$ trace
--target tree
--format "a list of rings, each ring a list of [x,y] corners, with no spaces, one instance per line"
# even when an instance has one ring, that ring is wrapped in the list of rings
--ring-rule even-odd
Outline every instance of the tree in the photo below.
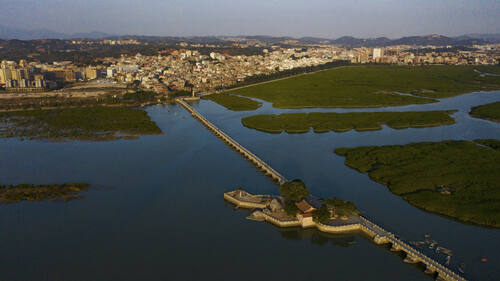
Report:
[[[281,194],[287,202],[296,202],[304,198],[305,197],[309,197],[310,195],[307,188],[303,182],[299,179],[294,180],[281,185],[279,189]]]
[[[325,224],[324,223],[328,222],[331,216],[327,206],[325,205],[327,204],[322,204],[322,206],[318,209],[313,212],[313,221]]]
[[[290,216],[295,216],[297,214],[298,210],[294,202],[293,202],[290,201],[285,204],[284,209],[287,215]]]
[[[327,206],[334,209],[336,214],[342,216],[346,215],[344,216],[355,215],[360,214],[360,212],[352,202],[342,200],[338,198],[333,197],[329,199],[323,201],[323,206]]]

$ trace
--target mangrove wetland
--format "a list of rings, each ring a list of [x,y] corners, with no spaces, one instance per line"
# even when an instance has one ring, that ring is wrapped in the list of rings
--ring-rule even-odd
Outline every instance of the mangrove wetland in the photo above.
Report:
[[[0,112],[0,137],[8,138],[15,137],[22,139],[44,139],[60,141],[71,140],[87,140],[100,141],[137,138],[141,135],[161,134],[162,132],[158,126],[153,122],[145,111],[138,109],[126,107],[85,107],[81,108],[74,108],[5,112]]]
[[[346,158],[345,164],[350,167],[362,173],[368,173],[371,179],[385,185],[395,194],[400,196],[411,204],[424,210],[448,216],[462,221],[494,227],[500,227],[500,149],[500,140],[478,140],[476,141],[451,141],[416,143],[399,146],[372,146],[353,148],[344,148],[336,149],[335,153]]]
[[[242,123],[245,127],[271,133],[281,133],[283,130],[288,133],[305,133],[309,132],[311,128],[317,133],[321,133],[330,131],[343,132],[354,130],[358,131],[381,130],[383,125],[396,129],[430,127],[454,124],[455,120],[450,115],[456,111],[423,111],[421,112],[366,112],[344,113],[289,113],[277,115],[256,115],[243,118]]]
[[[488,104],[480,106],[474,107],[471,110],[470,114],[472,117],[484,119],[496,122],[500,122],[500,102],[495,102],[497,103]]]
[[[83,198],[82,192],[87,191],[90,185],[86,183],[64,183],[62,184],[54,184],[36,185],[30,184],[8,185],[0,185],[0,203],[8,204],[21,202],[22,201],[39,201],[39,202],[48,200],[53,201],[59,200],[66,201]]]
[[[500,76],[481,76],[481,71],[493,73],[499,72],[500,66],[442,66],[346,66],[315,73],[228,91],[226,93],[260,99],[272,103],[275,108],[337,107],[344,108],[382,107],[432,103],[437,102],[437,98],[445,98],[478,91],[490,91],[500,89]],[[226,100],[225,106],[230,107]],[[234,103],[244,103],[242,100]]]

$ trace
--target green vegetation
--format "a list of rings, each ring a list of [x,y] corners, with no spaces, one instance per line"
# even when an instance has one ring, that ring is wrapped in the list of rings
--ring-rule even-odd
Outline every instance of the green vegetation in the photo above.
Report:
[[[500,149],[500,140],[482,140],[480,141],[446,141],[434,143],[414,143],[402,146],[374,146],[354,148],[344,148],[335,150],[336,154],[346,157],[346,165],[363,173],[369,173],[370,178],[387,186],[394,193],[400,196],[411,204],[428,211],[452,217],[462,221],[494,227],[500,227]]]
[[[470,114],[472,117],[490,120],[496,122],[500,122],[500,102],[496,102],[490,104],[474,107],[471,110]]]
[[[285,199],[285,204],[284,209],[288,216],[294,216],[298,213],[298,209],[295,204],[295,203],[301,200],[310,196],[309,192],[307,188],[303,182],[299,179],[295,179],[295,180],[284,183],[279,188],[281,196]]]
[[[288,200],[285,204],[284,209],[287,215],[290,216],[294,217],[297,213],[298,212],[298,208],[296,207],[295,202],[289,201]]]
[[[358,215],[361,213],[356,207],[354,203],[347,201],[342,200],[338,198],[332,197],[332,198],[325,200],[322,201],[323,205],[325,205],[329,208],[334,210],[335,214],[342,216]]]
[[[313,220],[322,223],[326,223],[331,217],[332,213],[342,216],[356,215],[360,213],[352,202],[346,201],[333,197],[322,201],[322,206],[313,212]],[[285,212],[290,216],[296,216],[298,209],[295,204],[303,199],[311,196],[305,184],[299,179],[295,179],[295,180],[285,183],[280,186],[280,194],[285,200]]]
[[[340,67],[308,75],[299,76],[286,79],[239,89],[230,90],[228,93],[257,98],[273,103],[273,107],[282,108],[330,107],[372,107],[395,106],[414,104],[422,104],[436,102],[435,98],[443,98],[476,91],[484,91],[500,89],[500,77],[489,76],[483,77],[473,70],[483,71],[482,66],[402,66],[378,65],[376,66],[356,66]],[[500,66],[484,68],[487,72],[492,72]]]
[[[125,102],[141,102],[139,103],[147,102],[156,101],[157,97],[157,93],[148,92],[139,91],[135,92],[129,92],[123,95],[121,99]]]
[[[354,203],[347,201],[345,201],[335,197],[330,198],[322,201],[321,207],[313,212],[313,221],[325,224],[332,218],[332,215],[339,216],[355,216],[361,214],[361,213],[356,207]]]
[[[236,88],[250,85],[289,77],[304,74],[315,72],[341,66],[347,65],[350,63],[347,61],[335,61],[319,65],[295,68],[287,70],[280,71],[268,74],[254,75],[246,78],[242,81],[235,84],[228,88]]]
[[[225,107],[230,110],[237,111],[254,110],[258,109],[261,105],[261,103],[252,100],[247,98],[226,94],[211,94],[213,95],[204,96],[203,99],[211,100]]]
[[[146,112],[138,109],[123,107],[90,107],[86,108],[63,109],[8,112],[0,113],[0,137],[16,137],[23,139],[78,140],[95,140],[100,141],[132,138],[136,138],[140,135],[153,134],[161,134],[161,130],[149,117]]]
[[[354,129],[358,131],[373,130],[380,130],[384,124],[392,128],[399,129],[413,127],[428,127],[454,124],[455,120],[449,116],[456,111],[430,111],[426,112],[367,112],[345,113],[296,113],[276,115],[256,115],[244,118],[242,120],[243,125],[249,128],[271,133],[280,133],[284,130],[288,133],[304,133],[309,132],[311,127],[318,133],[332,130],[338,132],[346,132]]]
[[[84,197],[80,193],[87,190],[89,186],[87,183],[66,183],[62,184],[38,185],[25,184],[4,186],[6,185],[0,185],[0,202],[5,203],[16,203],[22,201],[44,201],[49,199],[53,201],[56,200],[61,200],[68,201],[74,199]]]
[[[500,151],[500,141],[495,139],[482,139],[484,140],[478,139],[480,140],[474,140],[474,142],[479,143],[477,144],[483,145],[495,150]]]
[[[175,91],[169,92],[169,97],[174,98],[178,97],[182,97],[191,96],[192,93],[190,91],[182,90],[179,90]]]
[[[320,208],[314,211],[313,210],[312,216],[313,214],[313,221],[318,222],[324,224],[328,222],[331,218],[331,214],[326,204],[322,204]]]
[[[303,182],[299,179],[295,179],[295,180],[282,184],[279,188],[281,194],[286,201],[298,202],[299,201],[304,198],[306,198],[310,196],[309,192],[307,188]]]

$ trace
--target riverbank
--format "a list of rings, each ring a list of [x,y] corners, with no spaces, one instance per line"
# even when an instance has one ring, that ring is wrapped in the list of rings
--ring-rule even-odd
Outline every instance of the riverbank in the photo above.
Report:
[[[497,103],[493,103],[480,106],[474,107],[471,108],[470,115],[475,118],[478,118],[487,120],[495,122],[500,122],[500,102],[495,102]]]

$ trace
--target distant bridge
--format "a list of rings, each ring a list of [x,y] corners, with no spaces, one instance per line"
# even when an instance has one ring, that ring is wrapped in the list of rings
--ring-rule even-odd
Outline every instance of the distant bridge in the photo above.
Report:
[[[381,244],[392,243],[392,251],[404,251],[406,254],[405,262],[410,263],[416,263],[420,262],[426,266],[426,273],[431,274],[437,274],[437,280],[454,281],[465,281],[467,280],[449,268],[430,258],[401,240],[392,233],[380,227],[362,216],[360,216],[361,221],[359,225],[359,229],[371,236],[376,244]],[[280,184],[286,183],[287,179],[262,160],[219,129],[183,100],[180,98],[175,100],[211,131],[253,163],[263,170]]]
[[[247,149],[241,145],[214,125],[182,99],[178,98],[176,102],[183,106],[191,115],[197,119],[211,131],[220,138],[250,161],[263,170],[263,171],[281,184],[287,182],[287,179],[275,170],[265,162]]]

